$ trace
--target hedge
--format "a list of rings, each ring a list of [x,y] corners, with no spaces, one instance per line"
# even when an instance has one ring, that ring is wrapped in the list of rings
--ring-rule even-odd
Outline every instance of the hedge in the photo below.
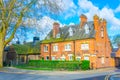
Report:
[[[66,70],[80,70],[80,69],[84,70],[88,70],[89,68],[89,64],[90,62],[85,60],[81,61],[51,61],[37,60],[30,60],[28,64],[29,67],[33,67],[42,68],[49,68],[53,69]]]
[[[84,61],[81,61],[81,65],[80,65],[82,70],[86,70],[90,69],[90,61],[86,60],[82,60]]]

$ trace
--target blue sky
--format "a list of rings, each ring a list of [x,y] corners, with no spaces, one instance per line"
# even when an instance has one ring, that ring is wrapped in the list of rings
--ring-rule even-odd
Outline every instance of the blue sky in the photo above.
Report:
[[[88,21],[92,21],[93,20],[93,16],[96,14],[101,18],[105,18],[107,21],[107,26],[108,34],[109,36],[113,36],[119,34],[120,34],[120,0],[53,0],[53,2],[56,2],[58,6],[62,9],[62,12],[57,15],[53,14],[49,14],[45,13],[45,11],[42,12],[38,6],[39,5],[34,6],[38,8],[35,12],[34,17],[37,13],[42,16],[41,17],[37,17],[37,19],[29,18],[24,22],[26,23],[31,22],[32,25],[35,23],[35,24],[36,25],[31,27],[36,28],[37,32],[31,31],[32,35],[30,35],[28,34],[30,33],[26,33],[29,35],[28,38],[29,38],[28,41],[31,41],[33,36],[37,36],[41,38],[42,40],[48,32],[52,29],[52,26],[53,22],[57,21],[58,22],[61,24],[61,27],[65,25],[77,24],[81,23],[80,22],[79,16],[82,14],[85,14],[87,16],[88,20]],[[39,0],[38,4],[42,4],[41,1],[43,0]]]

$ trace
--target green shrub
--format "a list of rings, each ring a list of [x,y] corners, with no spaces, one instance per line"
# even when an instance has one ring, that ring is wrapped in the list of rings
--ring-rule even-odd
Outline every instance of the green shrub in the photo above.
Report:
[[[48,68],[62,70],[79,70],[80,69],[85,70],[89,69],[89,61],[84,61],[86,60],[80,61],[51,61],[47,60],[49,61],[39,60],[30,60],[28,64],[28,66],[33,67],[44,68]]]
[[[90,69],[90,61],[86,60],[82,60],[84,61],[81,61],[80,65],[82,70],[86,70]]]

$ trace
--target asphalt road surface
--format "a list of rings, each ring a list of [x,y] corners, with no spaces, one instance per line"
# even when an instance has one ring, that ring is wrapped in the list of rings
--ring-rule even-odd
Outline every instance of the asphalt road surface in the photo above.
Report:
[[[47,75],[33,74],[23,74],[19,73],[21,74],[16,73],[12,73],[0,72],[0,80],[104,80],[104,77],[106,76],[101,76],[86,78],[81,78],[83,79],[79,78],[78,78],[73,77],[72,79],[72,75],[59,75],[55,76],[51,75]],[[73,76],[74,76],[74,75],[73,74]]]
[[[120,69],[110,69],[112,68],[108,69],[110,68],[106,69],[98,70],[84,71],[80,72],[82,71],[74,71],[76,72],[72,71],[73,72],[65,71],[41,71],[25,70],[13,68],[2,68],[4,69],[0,69],[0,80],[104,80],[105,76],[112,73],[117,72],[120,74]]]
[[[104,80],[105,76],[97,76],[95,77],[86,78],[80,79],[74,79],[77,80]]]

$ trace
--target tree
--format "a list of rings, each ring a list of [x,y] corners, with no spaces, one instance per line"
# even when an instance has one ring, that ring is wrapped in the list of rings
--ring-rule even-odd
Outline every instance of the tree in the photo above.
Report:
[[[37,4],[37,8],[39,8],[41,10],[45,10],[49,12],[53,12],[51,13],[56,12],[54,13],[58,12],[58,9],[60,5],[56,5],[55,1],[47,0],[0,0],[0,67],[3,67],[3,52],[6,45],[13,39],[16,32],[19,27],[22,26],[22,22],[24,22],[25,18],[29,17],[29,18],[33,16],[29,16],[33,11],[34,13],[32,14],[34,14],[36,9],[34,9],[35,7],[35,3],[39,3]]]
[[[118,34],[119,35],[115,35],[113,40],[113,44],[119,47],[120,45],[120,35]]]

